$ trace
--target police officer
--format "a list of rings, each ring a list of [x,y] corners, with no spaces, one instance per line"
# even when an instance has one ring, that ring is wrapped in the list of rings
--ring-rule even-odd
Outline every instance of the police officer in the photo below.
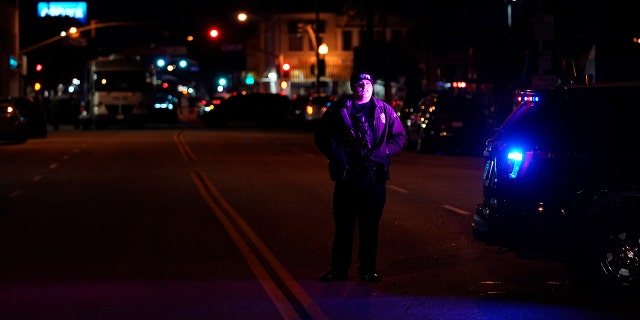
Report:
[[[348,280],[348,270],[351,266],[354,231],[358,227],[359,241],[358,254],[360,280],[367,282],[380,282],[381,278],[376,269],[379,223],[386,200],[386,182],[389,178],[389,168],[391,157],[401,151],[406,141],[406,133],[393,108],[386,103],[373,97],[373,80],[371,74],[366,72],[355,72],[350,79],[352,94],[331,105],[323,115],[314,133],[315,144],[328,159],[330,178],[335,181],[333,195],[333,216],[335,228],[331,254],[331,269],[320,277],[320,281],[327,282]]]

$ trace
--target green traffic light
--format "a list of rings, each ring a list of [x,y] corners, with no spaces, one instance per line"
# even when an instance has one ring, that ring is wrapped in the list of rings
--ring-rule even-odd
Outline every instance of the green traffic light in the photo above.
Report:
[[[248,74],[245,78],[245,84],[249,85],[253,85],[255,83],[255,79],[253,75],[252,74]]]

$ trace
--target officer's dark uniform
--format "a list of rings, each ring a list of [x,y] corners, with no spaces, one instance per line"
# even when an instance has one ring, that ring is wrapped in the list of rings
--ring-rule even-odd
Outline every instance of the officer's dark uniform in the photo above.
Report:
[[[352,99],[348,97],[330,106],[323,116],[315,133],[315,142],[320,151],[328,158],[330,175],[335,182],[333,198],[333,210],[335,229],[332,249],[331,270],[321,277],[321,281],[347,280],[349,268],[351,264],[354,230],[358,226],[359,241],[358,256],[359,264],[358,271],[363,281],[376,282],[381,280],[376,271],[376,263],[379,223],[386,200],[386,182],[389,178],[390,157],[401,151],[406,140],[406,132],[392,107],[380,100],[373,98],[365,105],[356,106]],[[346,117],[352,122],[353,132],[345,122]]]

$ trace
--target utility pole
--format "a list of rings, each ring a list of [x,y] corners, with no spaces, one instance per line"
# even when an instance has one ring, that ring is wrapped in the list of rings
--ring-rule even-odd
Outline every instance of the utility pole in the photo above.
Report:
[[[88,26],[77,28],[76,32],[81,32],[87,30],[92,30],[92,37],[95,36],[94,30],[100,28],[117,26],[134,25],[144,24],[146,23],[134,22],[115,22],[95,23],[91,22],[93,23]],[[68,36],[66,35],[58,35],[26,48],[19,51],[19,54],[22,55],[30,51],[38,48],[48,44],[62,39]]]
[[[314,28],[315,47],[316,61],[316,92],[319,97],[320,93],[320,60],[319,45],[317,37],[318,33],[318,29],[320,21],[319,16],[319,7],[318,0],[315,0],[315,8],[316,14]]]

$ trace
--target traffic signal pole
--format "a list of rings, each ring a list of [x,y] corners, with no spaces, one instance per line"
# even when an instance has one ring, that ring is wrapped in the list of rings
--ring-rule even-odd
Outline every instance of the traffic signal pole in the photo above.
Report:
[[[77,28],[77,32],[80,32],[88,30],[94,30],[100,28],[116,26],[135,25],[142,25],[147,23],[137,22],[106,22],[104,23],[93,23],[87,26],[83,27]],[[26,48],[19,51],[19,54],[22,55],[28,52],[46,45],[64,38],[68,35],[58,35]]]
[[[316,7],[316,14],[314,30],[315,36],[314,35],[315,40],[315,44],[316,64],[316,92],[319,97],[320,95],[320,59],[319,46],[317,37],[320,18],[319,20],[319,11],[318,0],[315,1]]]

